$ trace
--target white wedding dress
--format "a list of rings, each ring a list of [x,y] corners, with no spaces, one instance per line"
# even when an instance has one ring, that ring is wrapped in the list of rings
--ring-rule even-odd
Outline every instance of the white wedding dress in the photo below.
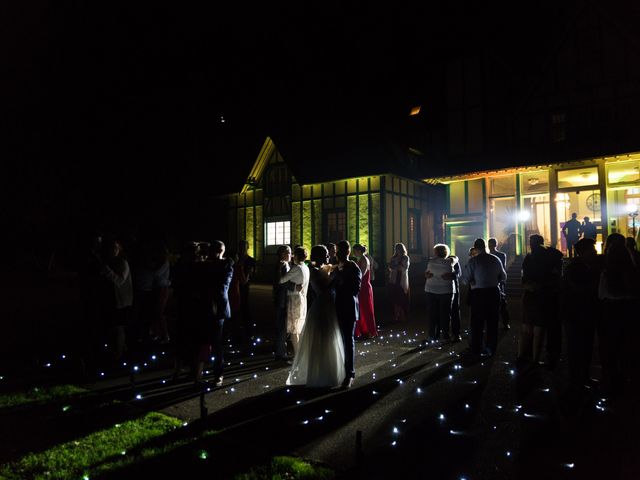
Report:
[[[334,303],[328,288],[329,279],[328,266],[321,269],[313,268],[310,273],[310,283],[316,295],[315,299],[308,310],[301,336],[298,350],[294,358],[291,370],[286,385],[305,385],[309,387],[335,387],[341,385],[345,377],[345,365],[343,341],[339,327]]]

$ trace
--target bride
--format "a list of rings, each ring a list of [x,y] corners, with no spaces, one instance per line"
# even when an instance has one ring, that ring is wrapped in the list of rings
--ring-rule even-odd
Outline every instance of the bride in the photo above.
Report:
[[[343,341],[339,327],[334,303],[329,288],[329,276],[332,266],[327,264],[328,256],[328,250],[323,244],[312,247],[311,254],[310,283],[315,299],[308,310],[306,319],[301,335],[298,347],[286,385],[305,385],[309,387],[339,387],[345,377],[344,350]]]

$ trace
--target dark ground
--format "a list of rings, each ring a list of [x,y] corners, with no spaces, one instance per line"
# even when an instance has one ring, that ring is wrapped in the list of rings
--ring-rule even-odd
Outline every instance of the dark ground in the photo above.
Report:
[[[207,386],[201,392],[187,378],[176,384],[169,384],[170,350],[156,352],[158,359],[138,362],[142,370],[131,377],[124,371],[107,373],[105,379],[84,384],[96,395],[74,402],[55,402],[45,405],[1,410],[0,463],[18,458],[29,451],[37,451],[81,436],[149,410],[159,410],[187,421],[188,425],[154,442],[158,446],[179,438],[187,444],[161,457],[113,473],[112,478],[171,478],[196,477],[227,478],[277,454],[297,454],[335,468],[341,478],[531,479],[640,478],[640,449],[635,435],[640,425],[639,396],[634,391],[615,402],[598,403],[598,383],[578,402],[568,404],[564,399],[567,374],[564,360],[553,372],[540,367],[521,371],[515,363],[520,316],[518,299],[510,300],[513,329],[501,332],[498,353],[491,359],[475,360],[461,354],[468,342],[422,347],[418,344],[424,337],[424,298],[420,291],[414,294],[412,319],[404,325],[390,323],[384,290],[376,290],[376,308],[382,335],[376,340],[357,343],[356,384],[350,391],[286,388],[287,367],[270,361],[271,299],[269,286],[257,285],[252,289],[253,310],[263,340],[251,350],[230,346],[226,360],[225,383],[221,389]],[[63,360],[33,371],[20,378],[5,376],[3,390],[14,384],[32,385],[68,379]],[[593,377],[599,378],[598,358],[594,360]],[[216,434],[202,437],[201,432],[215,429]],[[198,457],[202,450],[209,452],[206,461]],[[62,404],[73,407],[62,413]]]

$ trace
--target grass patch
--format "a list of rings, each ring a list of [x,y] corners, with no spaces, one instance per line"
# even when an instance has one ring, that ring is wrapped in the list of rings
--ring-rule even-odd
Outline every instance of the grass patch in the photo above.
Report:
[[[88,393],[90,391],[83,388],[72,385],[60,385],[47,388],[34,388],[26,392],[4,394],[0,395],[0,408],[5,408],[28,404],[46,402],[77,396]]]
[[[181,426],[183,421],[154,411],[140,418],[124,422],[74,441],[67,442],[42,452],[29,454],[19,460],[0,466],[0,479],[14,480],[21,479],[74,479],[91,478],[115,469],[124,467],[168,452],[183,445],[187,441],[180,441],[158,447],[146,447],[142,445]]]
[[[288,456],[278,456],[273,458],[269,465],[258,466],[253,468],[247,473],[240,474],[235,476],[233,480],[327,480],[335,478],[335,472],[330,469],[316,465],[302,459]]]

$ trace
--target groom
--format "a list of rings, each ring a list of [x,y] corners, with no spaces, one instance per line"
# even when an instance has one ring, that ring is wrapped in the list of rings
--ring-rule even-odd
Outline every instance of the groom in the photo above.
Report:
[[[362,274],[357,264],[349,259],[351,248],[349,241],[343,240],[338,243],[336,255],[338,262],[332,273],[330,286],[336,309],[339,326],[344,344],[346,376],[342,384],[342,388],[351,388],[355,375],[354,365],[355,357],[355,346],[354,333],[355,325],[359,317],[359,307],[358,296],[360,289]]]

